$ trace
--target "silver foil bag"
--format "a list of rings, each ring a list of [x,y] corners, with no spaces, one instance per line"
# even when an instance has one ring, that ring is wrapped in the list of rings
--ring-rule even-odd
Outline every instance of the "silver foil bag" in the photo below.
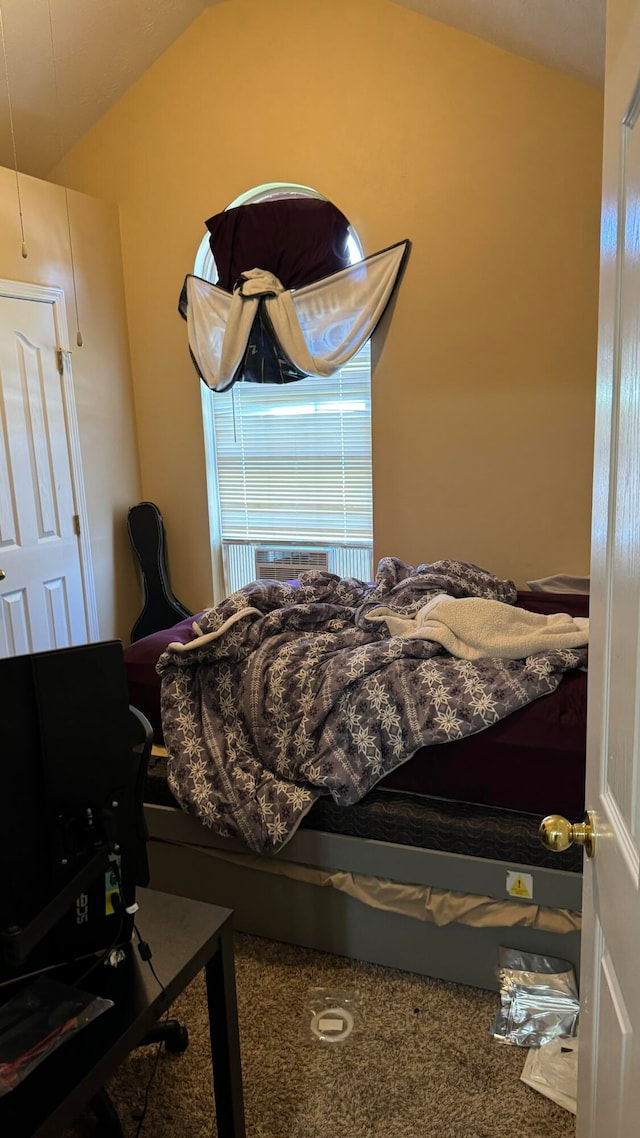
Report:
[[[496,1039],[523,1047],[540,1047],[558,1036],[574,1036],[577,1031],[580,1007],[576,979],[572,965],[563,960],[501,947],[499,972],[500,986],[500,1001],[491,1032]]]

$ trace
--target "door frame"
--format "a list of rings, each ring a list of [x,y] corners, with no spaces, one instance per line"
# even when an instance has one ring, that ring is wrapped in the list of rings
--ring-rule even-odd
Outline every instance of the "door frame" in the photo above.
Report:
[[[87,505],[84,484],[79,426],[76,407],[64,288],[57,286],[48,286],[4,279],[0,279],[0,298],[24,300],[51,304],[57,343],[56,348],[61,354],[62,365],[61,376],[61,389],[69,457],[74,511],[78,515],[80,532],[78,536],[78,544],[83,592],[83,601],[89,642],[97,641],[99,637],[99,627]]]

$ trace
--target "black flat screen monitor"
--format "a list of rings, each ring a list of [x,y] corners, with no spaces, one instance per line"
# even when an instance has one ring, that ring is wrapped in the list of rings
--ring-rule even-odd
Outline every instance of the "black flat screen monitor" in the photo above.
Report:
[[[98,875],[82,889],[62,917],[17,967],[0,945],[0,982],[25,974],[97,952],[131,936],[132,919],[123,910],[134,903],[136,878],[144,841],[141,794],[136,798],[138,767],[121,642],[111,641],[0,660],[0,852],[4,885],[0,891],[0,937],[9,930],[25,929],[100,851],[117,855],[117,862],[102,866]],[[121,908],[118,893],[121,882],[124,904]]]

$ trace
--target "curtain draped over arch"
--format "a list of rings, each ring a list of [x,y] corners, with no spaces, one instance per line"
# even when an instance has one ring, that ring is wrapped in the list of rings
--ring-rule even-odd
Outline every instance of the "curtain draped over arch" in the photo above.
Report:
[[[199,376],[215,391],[227,390],[237,380],[261,383],[287,383],[310,375],[329,377],[353,357],[372,334],[391,297],[410,246],[406,240],[354,264],[349,264],[347,219],[330,202],[309,198],[286,198],[229,209],[206,222],[219,277],[216,285],[190,274],[186,277],[178,307],[188,326],[190,352]]]

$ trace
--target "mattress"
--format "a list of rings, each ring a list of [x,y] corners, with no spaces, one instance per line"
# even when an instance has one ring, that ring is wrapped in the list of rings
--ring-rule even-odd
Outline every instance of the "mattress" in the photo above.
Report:
[[[450,853],[544,867],[578,873],[582,871],[582,851],[577,845],[560,854],[547,851],[538,838],[539,816],[393,791],[380,784],[361,801],[349,807],[338,806],[328,797],[320,798],[301,822],[301,828]],[[166,758],[155,756],[150,766],[145,791],[145,803],[180,809],[166,782]]]
[[[397,802],[407,804],[412,797],[420,796],[538,816],[556,812],[578,820],[584,811],[587,675],[576,671],[567,673],[557,691],[530,704],[479,733],[458,741],[420,749],[411,759],[388,775],[379,785],[378,792],[393,791],[399,795]],[[197,616],[184,620],[172,628],[151,635],[127,647],[124,654],[131,703],[142,711],[153,725],[155,742],[162,743],[160,708],[160,680],[154,668],[159,657],[171,641],[186,643],[194,636],[191,625]],[[588,596],[525,592],[518,593],[517,604],[531,611],[546,613],[563,611],[575,616],[588,616]],[[322,799],[308,816],[309,820],[317,809],[328,815],[332,804]],[[357,805],[348,809],[357,815]],[[558,855],[552,855],[556,868]]]

